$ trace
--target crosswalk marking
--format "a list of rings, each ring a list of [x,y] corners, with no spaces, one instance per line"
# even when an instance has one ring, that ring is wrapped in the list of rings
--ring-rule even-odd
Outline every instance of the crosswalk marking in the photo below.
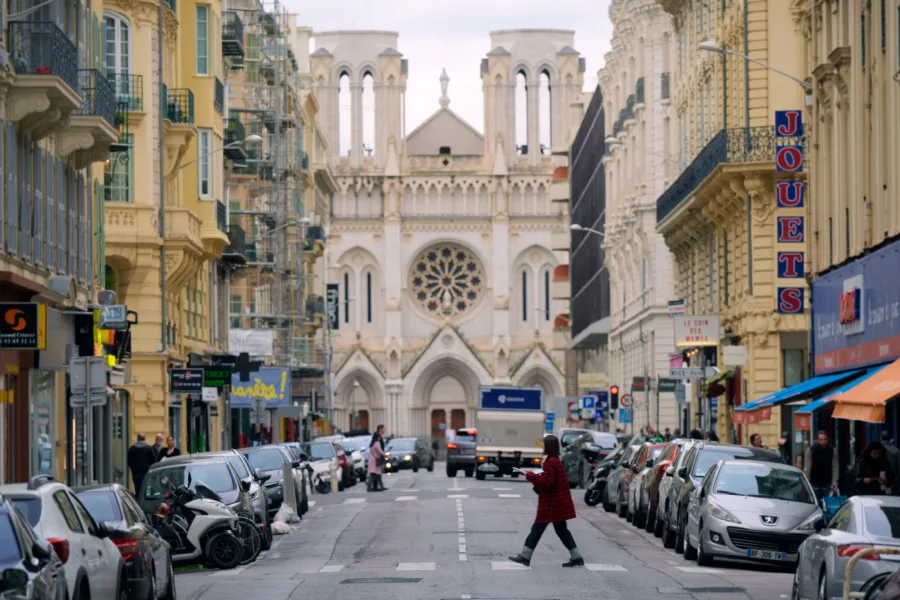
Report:
[[[508,491],[512,490],[512,488],[506,487],[495,487],[491,489],[494,491]]]
[[[594,564],[593,564],[586,564],[585,568],[590,571],[601,571],[622,572],[626,572],[629,570],[621,565]]]
[[[509,561],[491,561],[492,570],[531,570],[531,567],[523,565]]]
[[[343,504],[358,504],[365,503],[367,499],[363,498],[349,498],[344,500]]]
[[[465,543],[460,543],[458,546],[458,552],[461,553],[466,553],[466,547]]]
[[[395,571],[434,571],[436,568],[436,563],[432,562],[426,562],[422,563],[399,563]]]
[[[344,569],[344,565],[327,565],[319,569],[319,573],[335,573],[339,572]]]
[[[459,561],[462,562],[467,562],[467,555],[464,553],[460,553],[459,556]]]
[[[684,566],[682,567],[675,567],[680,571],[688,573],[701,574],[723,574],[724,571],[716,569],[707,568],[701,567],[696,567]]]
[[[519,498],[522,496],[519,494],[499,494],[498,497],[501,498]]]
[[[447,496],[448,499],[464,499],[469,497],[468,495],[464,494],[452,494]]]
[[[417,496],[399,496],[395,498],[395,501],[399,502],[404,501],[412,501],[417,500]]]
[[[312,501],[308,501],[308,507],[311,508],[315,506],[316,505],[316,501],[314,500]]]

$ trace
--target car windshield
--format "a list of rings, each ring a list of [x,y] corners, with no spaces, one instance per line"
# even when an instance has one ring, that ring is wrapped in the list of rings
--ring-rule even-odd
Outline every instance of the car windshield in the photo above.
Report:
[[[9,566],[19,563],[22,557],[18,541],[14,533],[10,514],[0,514],[0,565]],[[0,591],[4,591],[2,587],[2,582],[0,582]]]
[[[42,503],[40,498],[34,497],[22,497],[18,498],[11,498],[12,502],[33,528],[39,523],[42,512]]]
[[[470,431],[457,431],[454,437],[454,441],[471,442],[477,442],[477,433]]]
[[[771,467],[765,464],[749,462],[743,465],[724,465],[716,477],[713,493],[765,498],[810,504],[814,504],[814,497],[801,472],[784,468]]]
[[[193,463],[164,467],[151,470],[146,477],[143,496],[147,499],[157,499],[163,496],[172,486],[187,485],[192,489],[199,481],[218,494],[225,492],[232,492],[237,488],[226,463],[220,463]],[[168,486],[162,483],[163,477],[168,479]],[[191,480],[189,486],[188,479],[189,475]]]
[[[230,455],[226,457],[227,462],[234,468],[240,478],[244,479],[250,476],[250,474],[247,469],[246,464],[241,458],[235,455]]]
[[[656,460],[662,452],[664,450],[664,446],[661,446],[653,448],[650,449],[649,458]]]
[[[267,471],[278,470],[283,469],[285,462],[285,457],[278,449],[263,449],[243,453],[252,468]]]
[[[745,450],[737,449],[732,450],[724,449],[710,449],[700,451],[694,462],[692,476],[698,478],[703,478],[712,466],[721,460],[748,460],[764,462],[772,462],[781,463],[780,459],[776,456],[770,456],[766,454],[755,454]]]
[[[95,491],[79,492],[77,495],[95,521],[102,522],[119,521],[123,520],[122,512],[116,499],[114,492],[107,490]]]
[[[415,440],[393,440],[388,443],[385,449],[388,452],[394,451],[407,452],[414,450],[415,446]]]
[[[602,449],[612,450],[618,446],[618,440],[614,435],[601,432],[591,432],[592,439],[592,443],[598,446]]]
[[[305,444],[301,446],[301,451],[308,456],[310,460],[329,460],[333,459],[335,455],[335,451],[332,445],[326,441],[321,443],[315,443]]]
[[[339,441],[345,452],[351,453],[359,450],[355,442],[349,439]]]
[[[874,536],[900,539],[900,506],[876,505],[866,507],[864,512],[866,528],[868,532]]]

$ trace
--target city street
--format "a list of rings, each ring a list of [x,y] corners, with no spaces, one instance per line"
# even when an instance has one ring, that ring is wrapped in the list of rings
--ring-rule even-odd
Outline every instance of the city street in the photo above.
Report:
[[[315,504],[293,534],[278,538],[272,550],[262,554],[256,563],[230,571],[178,573],[178,595],[181,600],[226,600],[253,597],[278,600],[314,598],[320,600],[343,598],[433,600],[544,600],[592,597],[607,600],[639,600],[691,598],[714,600],[750,599],[769,600],[789,597],[792,574],[759,567],[717,563],[714,568],[702,568],[663,548],[660,541],[600,508],[587,508],[581,500],[582,490],[573,490],[579,517],[569,525],[587,563],[585,568],[565,569],[560,566],[569,556],[551,529],[546,531],[528,569],[506,560],[520,549],[535,515],[536,497],[530,485],[522,479],[448,479],[440,462],[433,472],[404,472],[386,477],[387,493],[367,493],[360,484],[342,493],[314,496]]]

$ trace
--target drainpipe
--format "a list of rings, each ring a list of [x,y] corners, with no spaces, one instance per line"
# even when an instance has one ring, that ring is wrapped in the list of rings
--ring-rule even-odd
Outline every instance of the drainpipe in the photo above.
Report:
[[[162,241],[160,248],[161,329],[161,343],[163,352],[167,351],[167,300],[166,277],[165,228],[165,163],[164,140],[159,138],[158,150],[159,170],[159,193],[160,197],[159,206],[159,234]],[[160,103],[158,113],[158,125],[159,137],[163,138],[163,117],[165,108],[162,104],[164,95],[163,67],[164,59],[163,46],[164,42],[163,33],[163,8],[161,2],[158,8],[158,42],[157,46],[158,72],[158,97]]]

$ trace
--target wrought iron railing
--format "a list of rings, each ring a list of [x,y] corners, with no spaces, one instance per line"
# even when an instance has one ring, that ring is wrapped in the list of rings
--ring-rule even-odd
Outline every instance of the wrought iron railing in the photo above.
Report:
[[[635,102],[638,104],[644,104],[645,100],[645,81],[643,76],[637,79],[635,91]]]
[[[164,110],[163,118],[175,123],[188,124],[194,124],[194,96],[192,90],[185,88],[168,89],[164,84],[163,91],[162,105]]]
[[[223,251],[223,256],[241,256],[245,262],[247,257],[246,232],[239,226],[237,225],[231,225],[228,229],[229,244]]]
[[[770,126],[720,130],[665,192],[657,199],[657,222],[662,221],[688,199],[697,187],[721,164],[774,162],[775,158],[776,140],[774,127]],[[779,139],[779,144],[805,145],[805,138]]]
[[[216,219],[217,225],[220,231],[224,232],[228,232],[228,211],[226,205],[217,199],[216,204]]]
[[[142,75],[133,75],[126,73],[111,73],[107,72],[107,77],[113,84],[115,97],[115,101],[119,108],[123,108],[128,111],[139,112],[143,112],[143,82]]]
[[[256,175],[259,173],[260,165],[258,157],[258,150],[255,148],[250,148],[246,150],[247,158],[241,163],[234,164],[234,169],[236,174],[245,175]]]
[[[221,80],[217,76],[214,79],[215,84],[214,93],[214,106],[215,110],[221,114],[224,112],[224,86]]]
[[[245,128],[239,117],[230,117],[225,122],[224,143],[227,145],[242,141],[245,139]]]
[[[660,82],[661,80],[661,99],[670,99],[671,95],[670,86],[670,75],[667,71],[661,74]]]
[[[79,73],[83,100],[81,105],[75,114],[100,116],[112,126],[116,126],[115,114],[116,110],[115,97],[113,85],[103,74],[94,69],[81,69]]]
[[[236,11],[225,11],[223,17],[223,54],[226,56],[244,56],[244,51],[243,43],[244,37],[244,27],[239,15]]]
[[[73,90],[78,91],[77,58],[77,51],[75,46],[66,35],[55,23],[48,21],[10,21],[9,26],[9,38],[7,46],[17,75],[57,75]]]
[[[309,295],[306,300],[306,315],[313,316],[325,313],[325,303],[323,297],[316,295]]]

